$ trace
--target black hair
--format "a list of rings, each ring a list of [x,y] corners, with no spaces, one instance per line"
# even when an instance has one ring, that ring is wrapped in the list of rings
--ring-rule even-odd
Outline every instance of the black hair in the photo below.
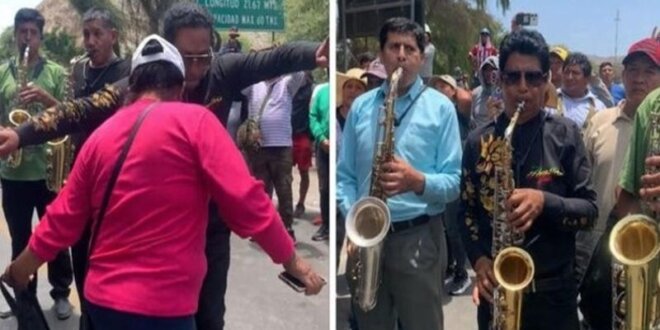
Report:
[[[420,25],[413,21],[407,18],[401,17],[394,17],[387,20],[381,28],[379,36],[380,45],[380,49],[383,50],[387,41],[388,35],[390,33],[397,33],[404,34],[411,33],[415,39],[420,52],[424,52],[425,34],[423,29]]]
[[[376,56],[372,53],[367,51],[358,55],[358,62],[361,66],[363,62],[369,62],[369,63],[376,59]]]
[[[177,31],[182,28],[205,28],[209,30],[210,36],[213,44],[214,35],[213,20],[208,11],[195,3],[187,2],[179,2],[170,7],[165,14],[163,25],[163,35],[166,40],[173,44],[174,44]]]
[[[543,74],[548,74],[550,66],[549,59],[549,48],[542,34],[536,31],[524,29],[508,34],[500,44],[499,67],[503,71],[510,55],[516,52],[525,55],[534,56],[539,60]]]
[[[86,23],[94,20],[98,20],[102,22],[103,26],[107,29],[117,29],[117,25],[113,16],[109,10],[96,7],[92,7],[84,13],[83,18],[83,22]]]
[[[564,69],[571,65],[578,65],[582,72],[585,77],[590,77],[592,72],[592,67],[590,62],[586,55],[582,53],[578,52],[572,52],[566,59],[564,63],[563,68]]]
[[[212,46],[213,52],[217,53],[218,52],[220,51],[222,44],[222,39],[220,34],[217,30],[213,30],[213,33],[215,37],[212,41]]]
[[[599,72],[602,71],[603,68],[607,66],[613,67],[613,64],[611,62],[607,61],[604,62],[599,65]]]
[[[16,32],[19,25],[28,22],[32,22],[36,24],[39,30],[40,36],[43,36],[43,29],[45,24],[45,20],[41,13],[35,9],[29,8],[21,8],[16,14],[14,20],[14,32]]]
[[[160,60],[140,65],[134,69],[129,78],[129,85],[132,99],[147,91],[153,91],[161,94],[164,99],[171,99],[172,95],[165,95],[170,89],[183,86],[184,77],[180,70],[173,64],[164,60]],[[141,53],[142,57],[163,52],[163,46],[156,40],[151,40],[146,44]]]

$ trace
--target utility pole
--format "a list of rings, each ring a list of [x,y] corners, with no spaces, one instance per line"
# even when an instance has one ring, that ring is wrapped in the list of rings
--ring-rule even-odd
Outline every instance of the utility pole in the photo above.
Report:
[[[617,12],[615,20],[615,44],[614,57],[615,63],[618,63],[617,55],[618,53],[618,29],[620,18],[619,14],[619,10],[617,8]]]

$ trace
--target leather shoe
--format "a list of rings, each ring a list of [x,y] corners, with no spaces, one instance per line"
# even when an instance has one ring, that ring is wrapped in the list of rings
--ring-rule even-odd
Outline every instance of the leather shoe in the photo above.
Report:
[[[59,298],[55,300],[53,307],[53,309],[57,318],[60,320],[65,320],[67,319],[71,316],[72,312],[72,306],[68,300],[67,298]]]

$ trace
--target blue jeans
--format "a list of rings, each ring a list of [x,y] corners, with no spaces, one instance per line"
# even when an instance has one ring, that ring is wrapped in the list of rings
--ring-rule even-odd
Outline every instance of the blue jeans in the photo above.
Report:
[[[94,330],[115,330],[119,329],[126,330],[196,330],[194,316],[192,315],[181,317],[153,317],[117,311],[103,307],[87,302],[86,307],[87,312],[93,325]]]

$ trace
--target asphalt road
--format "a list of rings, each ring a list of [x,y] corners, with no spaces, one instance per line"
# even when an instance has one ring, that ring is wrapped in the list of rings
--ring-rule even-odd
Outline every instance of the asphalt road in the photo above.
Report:
[[[227,311],[225,315],[226,329],[283,330],[298,329],[313,330],[320,329],[325,330],[329,328],[329,286],[318,295],[309,297],[294,291],[277,278],[282,266],[274,265],[267,256],[256,244],[233,235],[231,243],[231,261],[226,298]],[[307,213],[295,220],[294,227],[298,241],[296,250],[302,256],[310,261],[314,268],[322,274],[325,278],[329,278],[329,246],[327,242],[314,242],[310,239],[318,227],[312,224],[312,219],[319,214],[319,196],[316,172],[313,170],[310,174],[311,183],[306,202]],[[53,303],[49,295],[50,285],[47,280],[46,267],[42,267],[39,272],[38,297],[52,330],[77,330],[79,314],[79,303],[74,286],[70,299],[75,308],[73,317],[63,321],[58,320],[50,309]],[[0,213],[0,266],[3,271],[11,257],[10,237],[4,218],[4,214]],[[13,330],[17,328],[14,317],[0,320],[0,330]],[[294,205],[297,201],[299,177],[295,168],[293,185]],[[5,311],[9,309],[4,299],[0,298],[0,311]],[[36,225],[36,213],[33,221]]]

